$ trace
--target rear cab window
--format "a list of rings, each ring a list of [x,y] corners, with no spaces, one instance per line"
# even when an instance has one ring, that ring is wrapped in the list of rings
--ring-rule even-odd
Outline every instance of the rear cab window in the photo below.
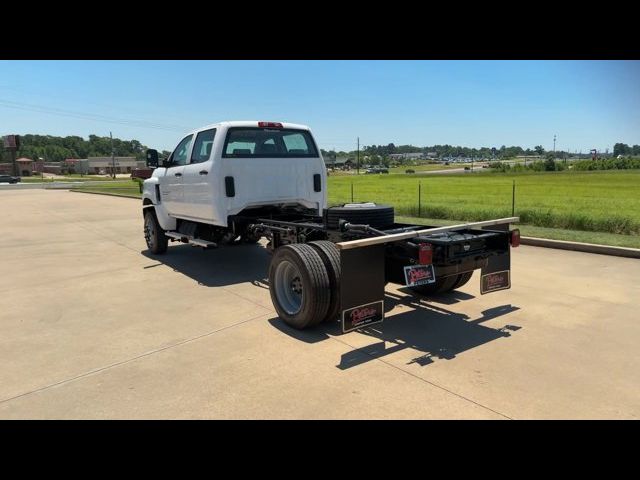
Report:
[[[309,132],[304,130],[280,128],[240,127],[233,127],[228,130],[223,151],[223,157],[228,158],[240,157],[247,158],[281,158],[318,157],[318,152],[315,144]]]

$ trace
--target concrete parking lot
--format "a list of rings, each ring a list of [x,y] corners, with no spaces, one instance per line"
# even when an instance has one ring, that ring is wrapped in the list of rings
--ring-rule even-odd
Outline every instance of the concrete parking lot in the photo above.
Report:
[[[277,317],[271,304],[266,277],[269,256],[262,246],[239,246],[204,252],[186,245],[171,246],[167,255],[155,258],[146,253],[139,200],[50,190],[7,190],[0,193],[0,418],[397,418],[440,419],[639,418],[640,414],[640,266],[639,260],[532,247],[515,248],[512,259],[513,289],[480,296],[478,274],[453,296],[433,298],[411,297],[402,288],[389,288],[386,300],[388,315],[383,325],[341,336],[337,323],[301,333],[287,327]]]

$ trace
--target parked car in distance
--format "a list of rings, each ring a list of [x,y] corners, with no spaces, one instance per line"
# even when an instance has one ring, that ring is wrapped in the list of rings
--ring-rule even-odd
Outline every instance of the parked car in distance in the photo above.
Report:
[[[151,178],[154,169],[152,168],[134,168],[131,174],[131,179],[134,179],[138,178],[144,180],[150,178]]]
[[[387,168],[381,167],[371,167],[373,168],[369,168],[364,172],[367,174],[377,174],[384,173],[388,174],[389,172]]]
[[[0,183],[7,183],[14,184],[21,181],[20,177],[10,176],[12,175],[6,175],[2,174],[1,176],[0,174]]]

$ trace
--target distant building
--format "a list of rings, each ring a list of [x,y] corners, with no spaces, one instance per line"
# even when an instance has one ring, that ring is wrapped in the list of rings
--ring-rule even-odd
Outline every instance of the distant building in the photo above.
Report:
[[[62,174],[63,172],[62,166],[62,162],[51,162],[49,163],[43,163],[42,165],[42,169],[41,171],[45,173],[58,174]]]
[[[16,160],[18,168],[18,174],[21,176],[31,176],[34,170],[35,165],[34,161],[28,158],[23,157]]]
[[[111,174],[115,166],[115,173],[131,173],[135,168],[146,167],[145,161],[138,161],[133,157],[114,157],[114,160],[110,157],[90,157],[85,159],[66,159],[59,164],[60,168],[60,173],[67,174],[93,174],[100,175]]]
[[[355,163],[352,157],[339,157],[323,156],[326,167],[330,168],[347,169],[351,169]]]
[[[89,173],[89,159],[66,159],[62,164],[62,168],[66,173],[75,174],[80,174],[84,175]]]
[[[32,176],[34,173],[38,173],[42,171],[43,162],[39,160],[35,161],[31,159],[24,157],[16,159],[16,164],[18,168],[18,175],[24,177]],[[8,162],[0,164],[0,173],[5,174],[13,174],[12,162]]]

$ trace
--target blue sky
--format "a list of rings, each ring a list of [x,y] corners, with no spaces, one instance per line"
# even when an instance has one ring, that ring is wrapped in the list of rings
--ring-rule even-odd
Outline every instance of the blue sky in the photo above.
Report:
[[[614,143],[640,144],[640,62],[624,61],[0,61],[0,133],[67,135],[112,134],[122,139],[136,139],[151,147],[172,150],[184,131],[222,120],[260,120],[287,121],[310,125],[322,149],[355,150],[357,135],[362,145],[395,143],[419,145],[448,144],[472,147],[509,145],[553,147],[553,134],[558,134],[557,149],[581,150],[613,148]]]

